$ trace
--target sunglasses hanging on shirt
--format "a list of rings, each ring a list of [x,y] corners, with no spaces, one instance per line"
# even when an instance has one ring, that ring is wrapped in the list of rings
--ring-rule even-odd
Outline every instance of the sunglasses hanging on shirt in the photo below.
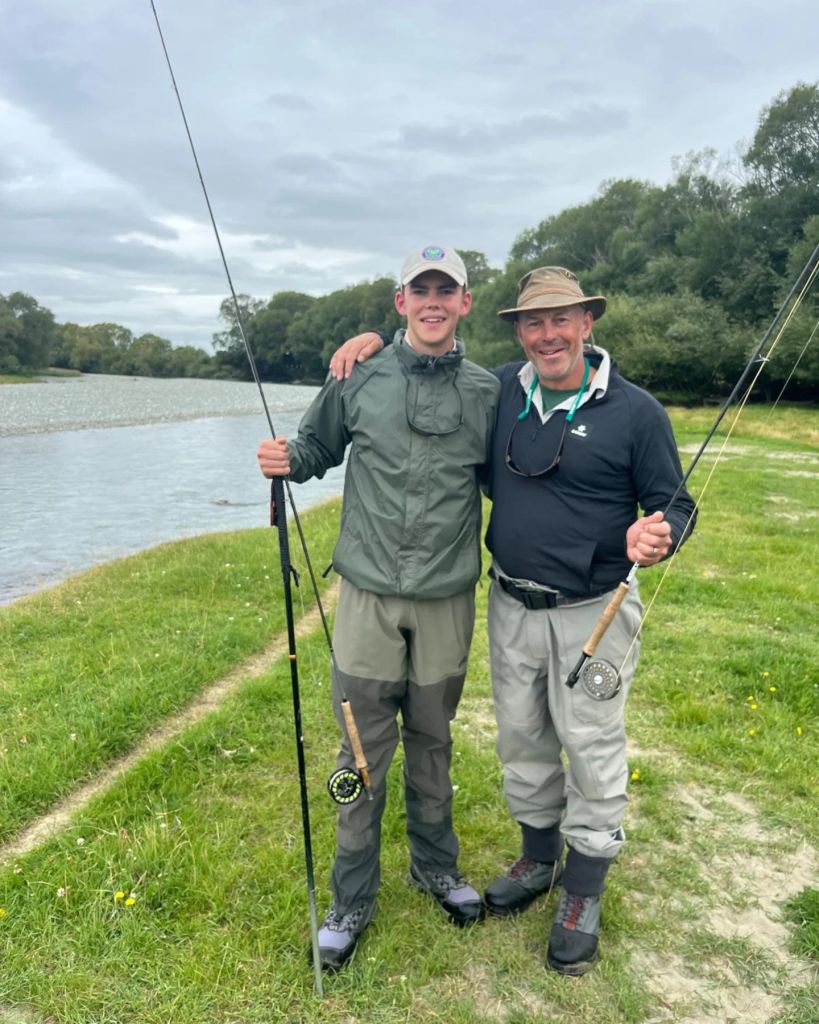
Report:
[[[539,385],[539,381],[536,374],[529,389],[524,409],[517,417],[510,432],[506,447],[505,462],[510,471],[519,476],[528,478],[545,477],[550,475],[558,469],[562,454],[568,427],[573,420],[585,392],[590,372],[590,364],[588,359],[584,359],[584,373],[582,382],[570,409],[566,414],[556,451],[551,460],[545,467],[533,472],[522,469],[514,460],[512,456],[512,449],[515,432],[520,424],[527,418],[531,407],[533,394]]]

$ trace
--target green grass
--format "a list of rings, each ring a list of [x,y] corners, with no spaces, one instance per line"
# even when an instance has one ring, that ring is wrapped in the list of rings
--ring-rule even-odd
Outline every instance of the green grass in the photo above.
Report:
[[[397,757],[385,817],[379,911],[348,970],[326,981],[323,1001],[313,990],[288,660],[284,657],[203,720],[129,770],[77,815],[67,830],[0,870],[0,1006],[27,1007],[35,1021],[126,1024],[217,1022],[535,1024],[555,1021],[639,1024],[668,1003],[668,983],[655,987],[659,964],[681,970],[708,994],[732,987],[776,1001],[781,1024],[814,1024],[817,989],[789,972],[777,950],[727,927],[776,893],[806,847],[819,847],[819,687],[816,634],[819,447],[805,440],[817,427],[817,413],[789,409],[786,426],[763,430],[765,410],[754,409],[734,455],[722,463],[705,494],[698,531],[671,568],[645,624],[641,665],[629,703],[632,781],[627,846],[609,877],[599,967],[580,981],[563,979],[542,968],[554,895],[513,921],[491,920],[469,932],[452,928],[406,880],[407,854]],[[4,829],[8,837],[141,736],[283,630],[275,537],[260,530],[170,545],[101,569],[0,612]],[[518,852],[518,835],[504,808],[494,742],[485,630],[478,626],[466,693],[454,725],[456,809],[464,870],[482,887]],[[324,784],[335,765],[337,730],[329,707],[326,642],[319,630],[298,646],[319,913],[327,905],[335,813]],[[814,886],[791,895],[787,911],[795,954],[816,961],[819,914]],[[337,515],[322,508],[304,517],[317,570],[328,562]],[[703,424],[689,410],[675,419],[682,445],[699,442]],[[641,574],[642,595],[649,598],[662,577],[663,566]],[[708,455],[691,482],[696,494],[710,466]]]
[[[794,945],[801,954],[819,962],[819,889],[809,888],[804,890],[798,897],[790,901],[787,908],[791,920],[796,924],[798,929]]]
[[[18,602],[0,614],[0,750],[3,772],[0,782],[0,842],[88,776],[131,747],[147,730],[188,703],[208,684],[263,647],[285,628],[278,543],[274,530],[260,528],[235,535],[210,535],[156,548],[140,556],[108,564],[38,596]],[[306,514],[316,574],[330,561],[337,517],[336,506],[322,515]],[[310,607],[314,601],[306,571],[302,586],[294,590],[299,606]],[[294,535],[292,558],[296,568],[304,564]],[[322,589],[329,582],[318,577]]]

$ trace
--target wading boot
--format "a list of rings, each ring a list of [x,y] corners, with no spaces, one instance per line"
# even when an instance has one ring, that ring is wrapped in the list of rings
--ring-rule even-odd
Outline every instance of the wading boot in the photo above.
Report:
[[[352,956],[355,951],[359,938],[372,918],[376,907],[375,901],[358,903],[349,911],[341,916],[333,906],[318,929],[319,958],[322,969],[330,973],[340,970]]]
[[[480,895],[457,871],[451,874],[431,869],[425,870],[412,863],[410,870],[410,880],[411,884],[429,894],[438,904],[440,908],[452,923],[462,927],[477,923],[484,918],[486,909]]]
[[[549,892],[559,883],[562,873],[562,861],[541,862],[522,855],[506,872],[491,883],[485,891],[485,902],[490,913],[497,916],[509,916],[523,911],[536,899],[541,895]]]
[[[560,902],[551,931],[546,962],[550,968],[564,975],[577,976],[584,974],[592,967],[598,956],[601,895],[581,896],[564,891],[561,894]]]

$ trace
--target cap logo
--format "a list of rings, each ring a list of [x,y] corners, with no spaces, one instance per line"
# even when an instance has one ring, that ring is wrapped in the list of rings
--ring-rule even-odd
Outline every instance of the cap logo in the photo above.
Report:
[[[434,261],[440,261],[444,259],[446,255],[445,250],[437,246],[430,246],[423,249],[420,255],[423,260]]]

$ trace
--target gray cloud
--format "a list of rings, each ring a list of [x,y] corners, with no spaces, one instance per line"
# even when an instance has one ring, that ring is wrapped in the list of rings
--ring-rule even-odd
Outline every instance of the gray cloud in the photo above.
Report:
[[[316,294],[392,271],[419,237],[482,250],[499,265],[519,232],[566,206],[588,200],[607,177],[669,178],[672,156],[712,145],[723,153],[752,132],[761,107],[798,80],[816,79],[814,47],[805,27],[814,17],[809,0],[784,0],[773,10],[737,0],[656,4],[632,0],[613,5],[596,0],[560,11],[518,0],[504,3],[419,0],[411,7],[350,0],[302,0],[296,8],[257,0],[236,0],[226,18],[223,0],[165,0],[157,5],[219,227],[239,290],[263,297],[288,287]],[[218,326],[218,306],[227,289],[149,5],[96,0],[70,5],[61,0],[7,0],[0,56],[0,291],[27,290],[63,320],[116,320],[138,333],[153,330],[176,341],[204,343]]]
[[[299,113],[313,110],[315,105],[302,95],[283,93],[277,93],[268,97],[268,102],[272,107],[287,111],[293,111]]]
[[[585,137],[593,134],[618,135],[629,123],[628,111],[593,106],[587,110],[573,111],[563,116],[541,113],[509,119],[491,124],[476,124],[471,126],[455,125],[432,127],[421,124],[409,124],[402,129],[397,144],[398,149],[420,149],[448,153],[457,158],[468,158],[475,154],[494,155],[498,147],[510,146],[569,137]]]

